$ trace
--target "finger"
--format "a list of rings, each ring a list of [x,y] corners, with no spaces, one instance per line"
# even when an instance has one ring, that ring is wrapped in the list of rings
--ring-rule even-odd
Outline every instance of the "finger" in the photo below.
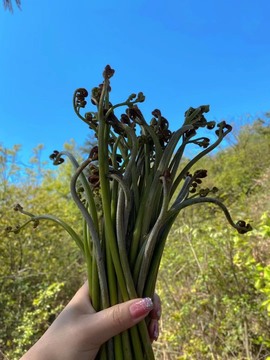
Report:
[[[151,319],[155,319],[159,320],[161,316],[162,311],[161,306],[161,301],[159,296],[155,293],[153,297],[153,305],[154,305],[153,309],[150,313],[150,317]]]
[[[92,306],[89,294],[89,290],[88,281],[86,281],[76,293],[67,306],[67,308],[71,307],[72,305],[73,309],[75,307],[82,313],[91,314],[96,312]]]
[[[157,340],[159,335],[159,324],[157,319],[152,319],[149,324],[148,326],[148,330],[149,336],[152,342]]]
[[[136,299],[128,301],[124,303],[118,304],[107,309],[101,311],[91,316],[91,324],[88,325],[93,329],[95,329],[94,338],[92,342],[96,344],[96,345],[100,345],[116,335],[129,328],[133,326],[145,318],[153,308],[153,301],[149,298],[142,299]]]

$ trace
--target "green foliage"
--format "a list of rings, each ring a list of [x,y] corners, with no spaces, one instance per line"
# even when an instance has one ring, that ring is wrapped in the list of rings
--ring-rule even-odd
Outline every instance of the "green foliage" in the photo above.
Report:
[[[254,236],[247,237],[236,235],[215,221],[209,226],[202,224],[196,224],[200,230],[194,230],[195,217],[190,216],[180,220],[171,235],[170,242],[163,259],[158,290],[163,300],[163,321],[166,327],[161,334],[161,342],[169,345],[172,353],[178,353],[179,358],[195,359],[199,358],[206,359],[251,359],[270,353],[269,340],[269,334],[270,319],[265,308],[267,299],[256,288],[258,273],[258,264],[252,255]],[[258,234],[262,235],[259,228]]]
[[[64,306],[61,301],[59,294],[62,290],[65,284],[63,283],[53,283],[45,289],[39,290],[32,302],[32,308],[26,308],[22,316],[21,324],[17,326],[11,334],[13,338],[12,346],[16,349],[13,351],[7,351],[7,357],[12,356],[12,359],[19,360],[20,358],[36,340],[41,337],[51,323]],[[12,345],[8,341],[7,346]]]
[[[266,172],[269,167],[270,141],[270,124],[258,118],[253,124],[245,126],[241,128],[237,137],[237,141],[233,146],[229,147],[213,156],[206,159],[201,160],[201,166],[207,168],[210,175],[208,181],[210,186],[214,184],[220,189],[220,193],[231,201],[235,201],[240,198],[244,199],[246,195],[250,195],[256,191],[256,183],[253,181],[260,178]]]
[[[6,149],[0,146],[0,175],[1,179],[0,192],[1,223],[0,262],[0,349],[5,354],[9,354],[10,358],[14,358],[16,349],[16,356],[22,353],[25,349],[27,336],[30,341],[30,334],[23,335],[23,332],[18,330],[26,325],[25,320],[34,311],[35,315],[39,310],[45,315],[44,310],[46,306],[42,303],[35,305],[35,311],[33,307],[33,300],[42,293],[46,294],[49,287],[53,284],[65,283],[65,289],[60,292],[58,298],[49,306],[57,307],[69,300],[81,283],[84,269],[82,258],[76,246],[67,234],[58,226],[46,222],[34,229],[30,227],[18,234],[7,233],[5,229],[9,226],[15,227],[25,221],[24,217],[13,210],[14,205],[19,201],[29,209],[38,213],[44,212],[61,214],[63,218],[67,218],[75,226],[79,223],[76,210],[69,199],[68,194],[69,190],[62,180],[66,175],[63,170],[52,177],[51,169],[46,169],[39,159],[40,155],[39,151],[35,152],[34,157],[27,166],[19,164],[19,146],[12,149]],[[35,342],[47,323],[42,325],[37,323],[37,328],[31,339]],[[47,305],[51,300],[46,297]],[[42,167],[42,177],[40,172]],[[68,172],[68,168],[64,169]]]
[[[269,307],[270,287],[269,276],[270,255],[269,220],[269,191],[270,179],[269,164],[269,126],[264,127],[261,121],[243,129],[235,146],[217,154],[209,160],[209,167],[206,162],[202,166],[208,169],[210,174],[214,174],[214,181],[206,179],[207,186],[217,185],[222,190],[220,196],[234,203],[234,217],[252,217],[254,231],[245,235],[239,235],[227,228],[220,214],[213,208],[199,208],[186,211],[174,226],[163,259],[159,277],[158,292],[163,300],[163,321],[164,327],[155,351],[159,355],[166,350],[167,357],[157,356],[161,359],[266,359],[270,354],[269,331],[270,326]],[[247,190],[243,197],[240,192]],[[250,159],[244,163],[243,159]]]
[[[221,213],[211,206],[186,209],[177,220],[171,231],[162,261],[157,289],[163,304],[160,337],[155,346],[156,359],[204,360],[257,359],[270,359],[270,197],[269,193],[270,179],[270,163],[269,154],[270,134],[269,125],[259,122],[241,129],[235,145],[206,160],[200,167],[207,168],[211,181],[206,178],[203,185],[220,187],[220,197],[233,204],[235,218],[251,218],[254,231],[245,235],[239,235],[229,228]],[[37,340],[56,315],[76,291],[84,276],[84,261],[72,239],[59,227],[45,221],[35,229],[29,228],[18,234],[6,234],[4,230],[7,226],[14,226],[25,221],[24,217],[13,211],[13,206],[18,202],[37,214],[46,212],[59,215],[80,231],[81,222],[69,196],[68,181],[72,169],[68,164],[53,171],[40,162],[40,152],[43,148],[36,149],[31,162],[26,168],[19,163],[20,147],[16,146],[12,149],[0,148],[0,203],[1,225],[0,260],[0,347],[7,359],[18,359],[28,346]]]

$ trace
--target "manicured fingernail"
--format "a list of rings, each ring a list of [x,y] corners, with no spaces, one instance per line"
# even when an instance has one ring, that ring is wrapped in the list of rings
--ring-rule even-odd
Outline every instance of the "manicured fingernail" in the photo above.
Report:
[[[134,319],[136,319],[144,315],[147,315],[153,308],[153,303],[151,299],[149,298],[143,298],[143,299],[138,301],[138,302],[133,303],[130,307],[130,311],[131,315]]]
[[[159,330],[158,323],[156,322],[154,323],[153,336],[153,340],[155,340],[155,342],[158,338],[159,334]]]

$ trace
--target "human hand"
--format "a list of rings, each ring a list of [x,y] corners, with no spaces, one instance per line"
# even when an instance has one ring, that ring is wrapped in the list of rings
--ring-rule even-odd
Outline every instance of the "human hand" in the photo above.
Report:
[[[149,336],[152,341],[157,339],[158,335],[158,323],[161,313],[161,306],[159,297],[155,294],[153,302],[148,298],[131,300],[98,312],[94,310],[89,299],[88,285],[86,282],[78,291],[41,338],[37,342],[20,360],[91,360],[95,358],[101,345],[114,336],[138,323],[142,320],[149,314],[151,319],[148,328]]]

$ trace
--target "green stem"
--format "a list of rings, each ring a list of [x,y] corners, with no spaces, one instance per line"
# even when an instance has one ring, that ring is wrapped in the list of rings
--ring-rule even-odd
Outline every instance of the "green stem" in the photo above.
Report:
[[[155,132],[152,128],[152,127],[147,124],[145,120],[142,126],[141,124],[141,126],[144,130],[144,134],[148,133],[153,141],[154,142],[155,154],[154,170],[156,171],[161,158],[163,152],[158,138]],[[149,157],[149,152],[147,151],[146,150],[145,155],[148,159]]]
[[[74,111],[79,118],[88,125],[91,129],[96,130],[96,128],[92,123],[90,126],[89,122],[89,121],[86,120],[85,117],[82,116],[79,111],[80,111],[80,107],[77,107],[76,104],[76,97],[77,89],[74,93],[73,98],[73,107]]]
[[[149,178],[145,180],[147,181],[144,188],[143,193],[139,202],[139,209],[137,213],[135,226],[134,228],[130,252],[130,265],[132,269],[134,268],[137,257],[138,254],[140,250],[139,249],[140,241],[144,239],[144,234],[142,234],[142,226],[145,215],[146,214],[145,209],[147,203],[150,190],[152,184],[152,180],[150,176]],[[149,215],[148,213],[147,216]]]
[[[79,176],[83,170],[91,161],[91,159],[87,159],[80,165],[74,174],[71,180],[70,186],[71,194],[76,204],[81,212],[87,223],[92,239],[94,247],[94,251],[96,259],[99,277],[101,290],[101,296],[102,300],[103,308],[109,307],[108,298],[109,300],[108,293],[108,286],[107,282],[104,262],[102,253],[101,248],[100,240],[94,224],[92,218],[82,202],[81,201],[76,191],[76,182]]]
[[[142,234],[147,234],[149,229],[149,225],[153,219],[150,215],[152,213],[152,209],[155,209],[155,202],[160,200],[156,198],[157,189],[161,187],[160,180],[160,176],[168,169],[175,147],[176,147],[180,137],[187,131],[194,127],[191,125],[185,125],[173,134],[173,135],[164,151],[156,172],[152,183],[150,189],[147,202],[145,208],[145,213],[149,215],[145,217],[142,226]]]
[[[45,215],[40,215],[36,216],[27,212],[23,211],[19,211],[22,213],[26,215],[31,217],[31,219],[21,226],[20,225],[20,229],[24,228],[25,227],[31,222],[33,222],[41,220],[48,220],[52,221],[56,223],[65,229],[73,239],[76,243],[82,252],[83,254],[84,252],[84,248],[83,241],[79,235],[65,222],[56,216],[44,214]]]
[[[125,131],[131,139],[131,147],[130,152],[131,150],[130,160],[129,158],[128,164],[125,170],[124,176],[124,180],[128,183],[129,183],[132,175],[132,171],[133,167],[134,167],[138,152],[138,141],[134,130],[129,128],[128,126],[124,126],[123,124],[123,127]]]
[[[195,177],[187,176],[181,189],[179,193],[172,206],[173,208],[175,204],[180,204],[183,200],[187,199],[186,198],[189,194],[189,189],[192,182],[194,178]]]
[[[117,243],[111,216],[111,201],[110,186],[108,176],[109,171],[108,158],[108,146],[107,148],[109,130],[105,122],[105,118],[103,112],[104,107],[103,104],[108,85],[108,81],[105,79],[103,84],[102,93],[100,98],[98,114],[99,118],[98,137],[99,161],[99,169],[100,191],[104,218],[105,234],[105,241],[106,253],[110,251],[118,283],[124,300],[128,300],[129,298],[126,287],[125,280],[119,257]],[[110,295],[117,298],[117,287],[115,282],[109,283],[110,291]]]
[[[143,344],[145,355],[144,357],[140,357],[141,355],[135,359],[139,360],[143,359],[150,360],[155,360],[155,359],[152,346],[150,340],[147,326],[145,320],[144,320],[137,325],[140,333],[141,339],[141,343]],[[135,350],[136,351],[137,351],[136,347]]]
[[[101,310],[100,299],[100,294],[99,279],[97,265],[95,257],[93,257],[92,262],[92,278],[89,279],[90,282],[91,280],[92,296],[93,300],[92,303],[95,310],[97,311]]]
[[[199,197],[201,198],[197,198],[187,199],[179,204],[174,204],[170,210],[168,212],[166,218],[167,220],[171,218],[173,216],[177,214],[183,209],[189,206],[197,204],[208,203],[212,203],[220,207],[224,213],[230,225],[236,229],[237,230],[243,230],[243,227],[234,223],[228,210],[224,204],[222,202],[215,198],[205,197]]]
[[[157,279],[158,271],[163,252],[168,235],[177,215],[174,215],[169,219],[163,227],[163,228],[160,232],[154,254],[152,259],[151,266],[151,272],[149,272],[147,281],[145,285],[144,292],[144,296],[146,296],[152,298],[154,294],[156,281]]]
[[[116,226],[119,254],[121,265],[123,270],[127,288],[128,293],[130,298],[134,298],[137,296],[134,283],[130,269],[130,265],[128,259],[126,244],[126,240],[127,220],[125,221],[123,214],[125,213],[124,198],[123,194],[125,190],[121,190],[119,196],[117,208]],[[130,200],[126,198],[126,203],[130,206]]]
[[[87,203],[89,204],[90,210],[91,215],[97,231],[98,231],[98,223],[99,225],[96,207],[93,194],[91,190],[90,186],[83,172],[83,171],[79,174],[79,178],[82,184],[82,186],[84,190]],[[56,163],[58,159],[63,155],[67,156],[72,164],[75,172],[76,172],[79,167],[79,164],[75,158],[70,152],[66,151],[60,151],[55,159]]]
[[[84,218],[83,219],[83,230],[84,248],[84,252],[86,260],[87,270],[87,276],[89,280],[88,282],[89,284],[89,293],[92,303],[95,309],[95,300],[94,295],[92,289],[92,283],[90,283],[90,279],[92,279],[92,258],[93,260],[91,248],[88,236],[88,229],[87,224]]]
[[[121,237],[125,240],[127,228],[129,216],[131,205],[131,195],[130,190],[126,183],[124,179],[121,179],[120,175],[114,174],[109,174],[109,178],[116,180],[116,182],[120,185],[120,189],[118,193],[118,200],[116,203],[116,222],[120,215],[122,224],[123,225],[119,228],[116,227],[117,238],[120,232],[122,233]],[[120,210],[117,210],[119,206]],[[118,242],[119,244],[119,239]]]
[[[177,188],[183,178],[195,163],[214,149],[220,144],[223,139],[231,130],[229,129],[223,133],[223,128],[224,130],[225,125],[221,123],[220,126],[218,134],[218,139],[210,146],[206,149],[201,152],[190,161],[179,174],[174,182],[171,192],[173,195]]]
[[[169,187],[168,180],[163,175],[162,179],[163,187],[163,201],[161,210],[159,215],[146,241],[143,259],[140,265],[140,271],[137,284],[137,291],[139,296],[143,296],[143,291],[148,276],[150,264],[151,263],[153,254],[155,250],[155,246],[158,239],[158,234],[164,223],[164,219],[166,214],[169,202]],[[137,278],[136,274],[135,272],[134,277]]]

